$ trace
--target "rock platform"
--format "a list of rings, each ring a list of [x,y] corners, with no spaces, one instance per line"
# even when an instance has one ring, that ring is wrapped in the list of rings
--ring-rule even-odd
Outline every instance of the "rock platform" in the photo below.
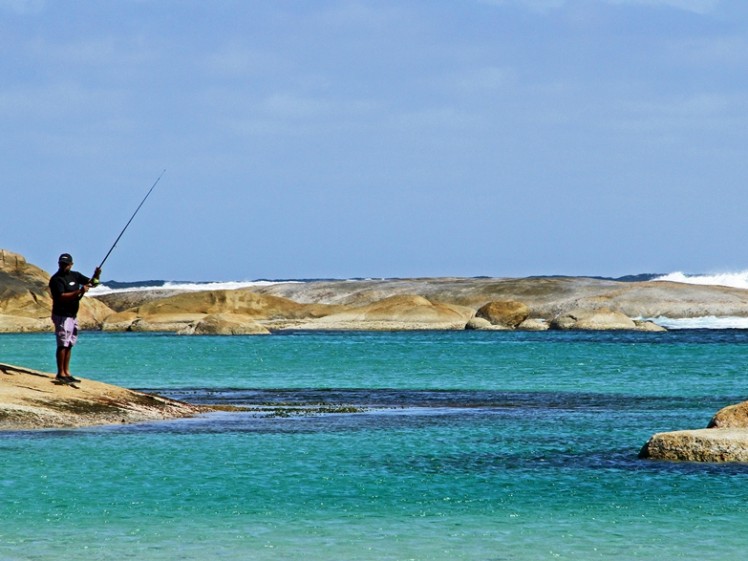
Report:
[[[0,363],[0,430],[61,429],[98,425],[146,422],[189,417],[210,411],[211,409],[193,405],[84,378],[74,386],[56,383],[54,375],[18,366]]]

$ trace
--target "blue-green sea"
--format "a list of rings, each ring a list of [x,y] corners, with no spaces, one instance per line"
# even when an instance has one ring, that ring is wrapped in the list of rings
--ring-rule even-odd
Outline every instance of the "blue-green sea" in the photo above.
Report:
[[[139,425],[0,434],[0,560],[10,560],[422,560],[583,560],[602,559],[683,560],[742,559],[748,546],[748,465],[672,463],[637,459],[640,448],[654,432],[703,427],[722,406],[748,399],[748,330],[679,330],[666,333],[502,332],[301,333],[250,337],[195,337],[160,334],[83,333],[73,356],[73,374],[195,402],[244,405],[260,403],[350,405],[352,412],[271,416],[250,412],[221,412],[197,418]],[[54,343],[52,334],[0,335],[0,361],[48,371],[54,370]]]

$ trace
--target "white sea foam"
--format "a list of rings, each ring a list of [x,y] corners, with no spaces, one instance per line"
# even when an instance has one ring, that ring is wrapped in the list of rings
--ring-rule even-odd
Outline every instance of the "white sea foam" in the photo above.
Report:
[[[680,272],[675,272],[652,279],[655,281],[667,281],[690,284],[722,286],[745,289],[748,289],[748,271],[741,272],[691,275]]]
[[[670,318],[661,316],[653,318],[639,318],[651,321],[656,324],[671,330],[684,329],[748,329],[748,318],[744,317],[725,317],[707,316],[688,318]]]
[[[172,282],[170,281],[158,286],[136,286],[120,288],[113,288],[106,285],[105,283],[90,290],[90,294],[95,296],[114,293],[147,291],[170,291],[177,290],[187,292],[193,292],[211,290],[232,290],[257,287],[268,286],[281,283],[294,282],[302,282],[300,281],[239,281],[217,282],[193,283],[183,282]]]
[[[668,318],[664,317],[652,318],[646,318],[657,324],[670,329],[748,329],[748,318],[740,317],[726,317],[704,316],[691,318]],[[675,272],[655,278],[654,281],[666,281],[699,285],[722,286],[743,289],[748,289],[748,270],[744,271],[709,274],[686,274],[682,272]]]

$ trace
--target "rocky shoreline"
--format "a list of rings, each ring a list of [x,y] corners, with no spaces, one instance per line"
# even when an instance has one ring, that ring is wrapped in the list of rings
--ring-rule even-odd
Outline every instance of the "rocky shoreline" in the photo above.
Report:
[[[551,329],[665,331],[662,327],[641,318],[748,317],[748,290],[655,281],[626,282],[586,277],[472,278],[445,278],[346,280],[277,283],[250,289],[193,291],[154,289],[96,295],[92,293],[83,300],[79,317],[81,328],[111,331],[162,331],[189,334],[259,335],[286,330],[397,330],[430,329],[542,330]],[[47,288],[49,274],[26,261],[23,256],[0,249],[0,332],[50,331],[49,313],[51,301]]]

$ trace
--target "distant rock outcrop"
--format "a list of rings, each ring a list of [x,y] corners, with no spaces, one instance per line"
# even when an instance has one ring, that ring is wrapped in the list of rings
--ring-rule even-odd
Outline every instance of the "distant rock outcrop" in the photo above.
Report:
[[[198,321],[178,332],[182,334],[209,335],[247,335],[270,334],[269,330],[255,321],[249,320],[246,317],[235,314],[209,314]]]
[[[550,327],[549,322],[543,319],[539,318],[528,318],[519,325],[517,329],[524,331],[547,331]]]
[[[282,297],[258,294],[248,289],[231,290],[209,290],[197,292],[187,292],[149,301],[140,306],[112,314],[105,319],[102,328],[109,331],[168,331],[197,334],[211,332],[215,330],[225,333],[244,334],[259,334],[268,332],[267,328],[256,323],[262,321],[270,325],[295,323],[320,317],[341,310],[339,306],[319,304],[300,304]]]
[[[51,298],[47,289],[49,277],[43,270],[26,262],[25,258],[21,255],[0,249],[0,332],[17,332],[51,330],[52,326],[49,319],[51,312]]]
[[[507,301],[491,301],[480,307],[476,312],[476,318],[481,318],[490,322],[490,324],[515,329],[529,317],[530,310],[526,304],[515,301],[509,300]]]
[[[493,324],[488,320],[484,318],[475,316],[470,319],[465,326],[466,330],[496,331],[507,331],[512,330],[512,328],[499,324]]]
[[[429,300],[469,307],[476,310],[489,301],[511,300],[521,302],[530,308],[532,317],[549,321],[558,316],[577,309],[592,310],[604,308],[618,311],[630,318],[654,318],[662,316],[670,318],[686,318],[708,316],[729,316],[748,317],[748,290],[718,286],[708,286],[659,281],[627,282],[584,277],[464,278],[381,279],[348,281],[317,281],[305,283],[282,283],[256,288],[256,292],[281,296],[303,303],[318,303],[360,306],[398,294],[417,294]]]
[[[338,312],[304,324],[303,329],[337,330],[342,329],[379,330],[447,329],[464,329],[467,322],[474,313],[471,308],[431,301],[421,296],[404,294],[392,296],[372,303]]]
[[[648,322],[637,322],[620,312],[604,308],[590,310],[586,309],[576,309],[555,317],[550,324],[551,329],[568,330],[630,330],[653,331],[665,331],[665,329]]]
[[[270,331],[297,329],[399,330],[404,329],[493,329],[544,330],[550,327],[555,329],[663,331],[660,326],[637,318],[688,318],[706,316],[724,317],[729,316],[748,317],[748,290],[656,281],[628,282],[584,277],[470,278],[435,278],[343,280],[276,283],[249,289],[190,292],[174,287],[97,295],[90,293],[83,299],[79,318],[82,328],[115,331],[161,331],[200,333],[202,329],[237,333],[262,332],[254,323]],[[51,302],[47,289],[49,275],[17,254],[0,249],[0,332],[51,330],[50,316]],[[213,315],[229,314],[230,322],[219,328]]]
[[[50,320],[52,301],[48,288],[50,275],[38,267],[30,264],[21,255],[0,249],[0,332],[51,331],[52,325]],[[83,329],[96,328],[105,317],[113,312],[106,305],[90,297],[82,299],[78,320]]]

